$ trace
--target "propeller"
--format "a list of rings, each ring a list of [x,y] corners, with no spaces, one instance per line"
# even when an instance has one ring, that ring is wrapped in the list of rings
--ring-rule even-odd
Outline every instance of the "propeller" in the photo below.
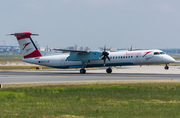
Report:
[[[128,47],[128,51],[133,51],[132,44],[130,48],[130,50]]]
[[[101,59],[104,60],[104,67],[106,64],[106,60],[107,58],[110,62],[110,58],[108,57],[109,53],[107,52],[106,51],[106,46],[104,46],[104,51],[102,53]]]

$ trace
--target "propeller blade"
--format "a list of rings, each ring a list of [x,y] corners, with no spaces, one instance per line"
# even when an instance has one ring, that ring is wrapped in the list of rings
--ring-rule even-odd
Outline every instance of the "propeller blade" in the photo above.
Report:
[[[104,59],[104,55],[103,54],[100,58],[100,59]]]
[[[110,61],[110,58],[107,56],[106,56],[109,61]]]
[[[104,53],[106,50],[106,46],[104,46]]]
[[[132,48],[132,44],[130,50],[130,51],[134,50]]]
[[[104,67],[106,64],[106,57],[104,60]]]
[[[128,48],[128,51],[133,51],[132,44],[130,48]]]

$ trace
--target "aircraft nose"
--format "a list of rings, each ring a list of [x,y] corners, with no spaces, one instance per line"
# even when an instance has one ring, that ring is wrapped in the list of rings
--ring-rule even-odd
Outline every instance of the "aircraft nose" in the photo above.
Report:
[[[175,63],[175,59],[168,55],[167,55],[165,59],[165,62],[170,63]]]

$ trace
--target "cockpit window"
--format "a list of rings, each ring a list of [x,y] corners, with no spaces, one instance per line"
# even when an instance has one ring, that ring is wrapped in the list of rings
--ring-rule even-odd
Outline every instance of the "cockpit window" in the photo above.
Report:
[[[166,54],[164,52],[154,52],[154,55]]]
[[[160,53],[158,52],[154,52],[154,55],[160,55]]]
[[[160,52],[160,54],[166,54],[164,52]]]

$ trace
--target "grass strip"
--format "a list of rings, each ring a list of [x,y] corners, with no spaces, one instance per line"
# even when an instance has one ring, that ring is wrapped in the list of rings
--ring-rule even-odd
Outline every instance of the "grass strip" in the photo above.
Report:
[[[0,59],[0,62],[1,64],[9,62],[10,63],[14,63],[23,62],[22,59]]]
[[[130,117],[137,118],[142,117],[155,118],[164,117],[162,118],[176,117],[180,117],[180,82],[166,81],[168,82],[157,82],[128,82],[100,83],[95,83],[87,84],[89,83],[73,84],[75,83],[67,84],[59,84],[55,83],[54,85],[34,86],[29,87],[24,85],[20,87],[7,87],[0,90],[0,102],[1,100],[0,108],[0,117],[16,117],[20,118],[29,117],[59,117],[70,118],[74,117],[81,118],[92,117],[107,118],[111,117],[115,118],[118,117],[125,118]]]
[[[0,55],[0,59],[23,59],[23,55],[19,54],[9,54],[5,55]]]

